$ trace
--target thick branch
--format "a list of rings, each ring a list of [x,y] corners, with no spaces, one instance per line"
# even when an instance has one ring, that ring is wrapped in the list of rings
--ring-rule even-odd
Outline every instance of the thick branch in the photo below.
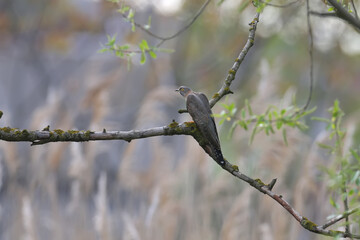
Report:
[[[345,9],[341,4],[341,3],[336,0],[328,0],[328,1],[335,9],[336,15],[340,18],[346,21],[353,26],[359,30],[360,30],[360,21]]]
[[[21,141],[32,142],[32,145],[38,145],[53,142],[79,142],[101,140],[124,140],[129,142],[134,139],[146,138],[150,137],[159,136],[184,135],[192,135],[196,127],[194,124],[185,122],[185,123],[178,125],[175,121],[167,126],[153,128],[142,130],[120,131],[106,131],[105,128],[102,132],[84,131],[80,131],[74,130],[64,131],[60,129],[38,131],[40,130],[30,131],[25,129],[23,130],[7,127],[0,128],[0,139],[6,141],[14,141],[19,142]]]

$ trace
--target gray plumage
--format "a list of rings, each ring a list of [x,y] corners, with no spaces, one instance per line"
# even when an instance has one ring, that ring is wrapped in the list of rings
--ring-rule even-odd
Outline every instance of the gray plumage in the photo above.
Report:
[[[193,92],[190,88],[183,86],[177,90],[186,100],[186,106],[188,111],[195,123],[197,127],[203,136],[207,140],[209,144],[207,145],[205,150],[216,158],[216,161],[222,165],[226,164],[225,163],[221,150],[220,143],[217,131],[216,126],[210,106],[207,98],[205,94],[197,92]]]

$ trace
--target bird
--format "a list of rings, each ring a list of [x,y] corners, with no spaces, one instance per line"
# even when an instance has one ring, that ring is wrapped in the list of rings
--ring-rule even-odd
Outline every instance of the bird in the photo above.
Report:
[[[180,93],[186,100],[186,107],[188,112],[192,118],[203,137],[207,140],[204,149],[209,155],[215,158],[216,162],[218,162],[221,166],[225,166],[225,161],[222,153],[220,143],[216,126],[213,115],[208,99],[204,93],[192,91],[189,87],[184,86],[180,86],[176,91]]]

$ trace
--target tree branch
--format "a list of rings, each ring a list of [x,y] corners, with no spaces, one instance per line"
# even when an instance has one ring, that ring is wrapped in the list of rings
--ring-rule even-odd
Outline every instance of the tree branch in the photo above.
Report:
[[[322,17],[337,17],[336,13],[330,13],[328,12],[324,13],[312,11],[310,11],[310,14],[315,16]]]
[[[353,214],[359,211],[360,209],[360,207],[356,207],[358,208],[355,208],[351,210],[349,210],[331,219],[327,222],[321,226],[319,226],[320,228],[325,229],[332,225],[349,216],[352,214]]]
[[[193,135],[196,129],[194,124],[186,122],[179,125],[178,123],[173,122],[167,126],[151,128],[142,130],[120,131],[108,131],[104,130],[100,132],[71,130],[65,131],[60,129],[56,129],[51,131],[47,129],[31,131],[25,129],[23,130],[15,128],[6,127],[0,128],[0,140],[9,141],[14,141],[18,142],[23,141],[33,143],[30,145],[39,145],[52,142],[80,142],[100,140],[124,140],[129,142],[134,139],[146,138],[150,137],[159,136],[184,135]]]
[[[329,3],[335,8],[335,12],[338,17],[346,21],[353,26],[358,30],[360,30],[360,21],[346,10],[341,4],[341,3],[336,0],[328,0]]]
[[[232,82],[235,78],[235,76],[242,62],[250,49],[254,44],[255,35],[257,24],[259,20],[260,13],[256,13],[256,14],[253,20],[249,23],[250,27],[249,31],[249,35],[246,43],[236,59],[232,67],[228,72],[228,75],[227,75],[221,88],[217,93],[215,93],[211,100],[209,102],[211,108],[223,97],[228,94],[234,93],[230,90],[230,86]],[[184,113],[188,111],[185,109],[181,109],[177,112],[182,113]]]
[[[140,23],[134,22],[134,25],[139,28],[143,31],[147,33],[149,35],[157,39],[161,40],[156,46],[156,47],[160,47],[165,41],[172,39],[178,36],[190,27],[197,19],[203,12],[207,6],[211,1],[212,0],[207,0],[201,7],[198,11],[192,18],[188,23],[175,33],[169,36],[164,37],[154,33],[141,25]],[[123,18],[127,19],[127,15],[124,13],[121,14]]]
[[[51,131],[48,127],[40,131],[33,131],[16,129],[8,127],[0,128],[0,140],[9,141],[24,141],[31,142],[33,146],[53,142],[79,142],[101,140],[124,140],[129,142],[134,139],[147,138],[157,136],[186,135],[190,135],[205,149],[206,141],[196,127],[195,123],[191,122],[186,122],[179,124],[174,121],[167,126],[153,128],[141,130],[121,131],[108,131],[104,130],[100,132],[86,131],[77,131],[73,130],[65,131],[57,129]],[[319,226],[309,220],[300,214],[280,195],[273,192],[272,191],[277,179],[274,179],[268,184],[263,183],[260,179],[253,179],[240,172],[238,167],[225,160],[225,164],[220,166],[225,170],[237,178],[243,180],[256,189],[272,198],[294,217],[295,220],[304,228],[312,232],[328,236],[336,236],[360,239],[360,235],[356,235],[349,232],[326,230],[326,228],[355,212],[360,209],[348,211],[334,219],[323,225]],[[230,86],[240,65],[251,47],[253,46],[254,42],[256,27],[259,20],[259,13],[257,13],[254,19],[250,24],[249,36],[245,45],[229,72],[222,87],[218,92],[210,101],[210,105],[213,106],[224,96],[230,93]],[[215,160],[215,156],[210,156]],[[0,118],[2,113],[0,110]]]

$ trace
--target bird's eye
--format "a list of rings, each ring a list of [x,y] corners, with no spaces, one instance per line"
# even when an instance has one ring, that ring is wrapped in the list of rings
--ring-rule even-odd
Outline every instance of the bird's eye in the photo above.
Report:
[[[184,91],[184,88],[180,88],[180,91]]]

